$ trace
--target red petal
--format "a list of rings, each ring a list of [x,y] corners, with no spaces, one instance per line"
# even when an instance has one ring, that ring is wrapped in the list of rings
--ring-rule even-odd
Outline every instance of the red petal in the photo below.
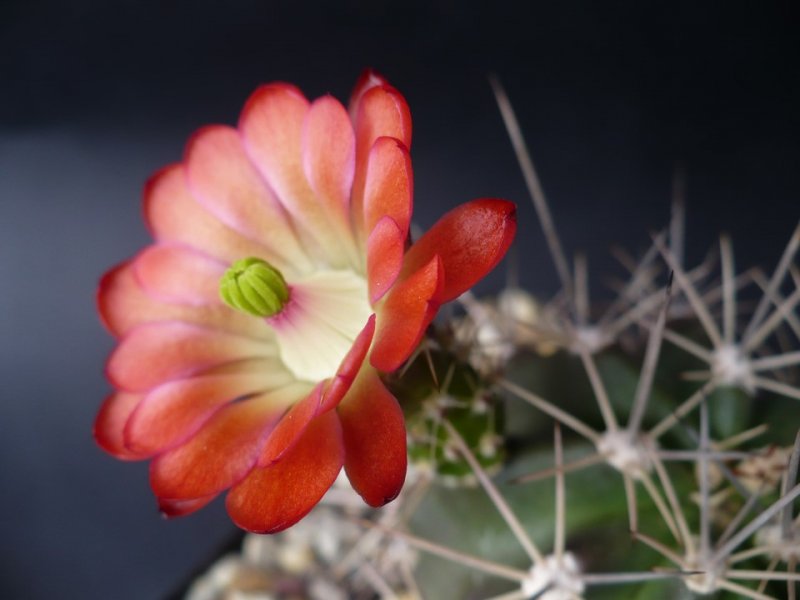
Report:
[[[395,90],[388,86],[375,86],[367,90],[362,96],[358,104],[358,111],[354,123],[356,135],[356,166],[351,203],[351,210],[357,226],[362,231],[366,231],[362,219],[368,157],[376,140],[381,137],[392,137],[400,141],[406,148],[410,148],[411,140],[411,121],[410,112],[404,98]]]
[[[146,391],[166,381],[191,376],[212,367],[245,359],[269,356],[277,351],[274,345],[220,331],[179,322],[160,322],[141,325],[131,330],[122,340],[109,359],[107,366],[107,375],[116,387],[129,391]]]
[[[295,403],[289,411],[282,417],[268,437],[258,459],[258,467],[264,467],[269,466],[280,459],[299,439],[319,410],[324,382],[321,382],[301,400]]]
[[[274,338],[274,334],[265,322],[254,320],[251,316],[235,311],[219,303],[200,305],[170,304],[156,300],[145,293],[135,276],[132,262],[126,262],[114,268],[104,275],[100,283],[97,296],[98,309],[102,321],[113,335],[121,337],[140,324],[156,321],[183,321],[226,331],[244,336],[269,340]]]
[[[343,464],[344,452],[341,429],[336,412],[328,412],[314,419],[294,446],[279,462],[267,468],[259,468],[252,471],[243,482],[232,489],[226,500],[227,509],[233,521],[240,527],[251,532],[264,533],[274,533],[293,525],[308,513],[319,501],[335,480]]]
[[[184,500],[158,499],[159,510],[165,518],[169,518],[185,516],[194,512],[202,508],[216,498],[217,494],[214,494],[204,498]]]
[[[182,445],[159,456],[152,461],[150,472],[151,487],[158,497],[172,500],[197,499],[217,493],[242,480],[255,464],[265,434],[273,425],[283,410],[261,396],[226,406],[213,416],[198,433]]]
[[[450,301],[469,289],[495,267],[505,254],[513,239],[516,229],[516,206],[510,202],[496,199],[479,199],[459,206],[446,214],[410,248],[406,255],[401,277],[414,273],[423,265],[427,264],[435,254],[440,256],[444,266],[445,282],[442,302]]]
[[[134,410],[142,398],[142,395],[122,392],[118,392],[106,398],[97,415],[94,426],[94,437],[100,447],[111,455],[123,460],[139,460],[147,457],[147,455],[136,452],[126,447],[123,434],[125,426]]]
[[[391,87],[386,79],[373,69],[367,68],[360,75],[351,94],[348,109],[352,120],[355,121],[363,94],[373,87],[380,86]]]
[[[355,151],[355,139],[351,122],[343,106],[336,100],[328,95],[313,102],[305,118],[302,139],[302,154],[304,171],[312,188],[330,215],[341,223],[349,223],[349,201],[354,171]]]
[[[381,506],[395,498],[402,488],[405,479],[407,463],[406,434],[403,413],[396,399],[385,387],[373,369],[365,369],[337,410],[341,419],[346,453],[345,469],[352,485],[368,504],[375,507]]]
[[[133,266],[137,278],[143,289],[154,298],[168,302],[199,305],[220,303],[218,290],[220,279],[227,268],[226,264],[190,248],[170,243],[163,243],[148,247],[135,258]]]
[[[168,382],[152,390],[137,407],[127,424],[125,431],[126,446],[144,454],[155,454],[183,441],[192,434],[221,407],[237,399],[268,391],[289,384],[292,378],[284,371],[272,368],[268,373],[276,375],[271,378],[266,374],[255,370],[260,366],[269,369],[271,365],[262,361],[248,361],[249,372],[245,371],[222,374],[214,374]]]
[[[198,131],[188,144],[186,154],[186,169],[191,191],[198,201],[225,224],[249,238],[265,244],[272,251],[265,257],[282,270],[290,269],[307,270],[312,266],[294,234],[294,230],[286,213],[246,154],[240,134],[233,128],[221,126],[211,126]]]
[[[402,266],[405,247],[405,234],[391,217],[387,216],[378,221],[367,239],[367,277],[370,299],[372,303],[377,302],[393,285],[400,273]]]
[[[147,223],[154,237],[160,241],[171,241],[185,244],[217,258],[228,264],[243,257],[256,256],[270,256],[270,249],[257,241],[252,240],[227,226],[201,206],[192,195],[189,190],[183,165],[172,165],[160,171],[149,180],[145,190],[144,210]]]
[[[364,196],[364,207],[365,231],[372,231],[378,221],[385,216],[391,217],[397,224],[405,238],[411,219],[413,196],[413,177],[410,157],[407,148],[395,138],[381,137],[376,140],[370,152],[368,160]]]
[[[365,359],[374,335],[376,316],[373,314],[355,340],[350,350],[343,360],[336,374],[330,381],[324,393],[319,410],[320,413],[326,412],[336,407],[349,390]]]
[[[376,335],[370,358],[371,365],[382,371],[391,372],[398,368],[408,357],[420,341],[427,327],[435,315],[440,304],[445,275],[441,260],[435,255],[429,263],[405,280],[394,286],[381,307],[378,314]]]

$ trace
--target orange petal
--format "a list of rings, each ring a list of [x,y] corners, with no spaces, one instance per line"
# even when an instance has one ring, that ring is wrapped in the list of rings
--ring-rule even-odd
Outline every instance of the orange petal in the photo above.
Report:
[[[101,407],[94,424],[94,437],[100,447],[111,455],[123,460],[139,460],[147,457],[147,454],[138,453],[126,447],[123,434],[125,426],[136,407],[142,399],[143,395],[123,392],[118,392],[107,397]]]
[[[279,460],[299,439],[319,410],[324,382],[320,382],[316,387],[301,400],[295,403],[292,407],[280,420],[270,434],[265,443],[258,459],[258,467],[267,467]]]
[[[479,199],[464,204],[447,213],[410,248],[406,255],[401,277],[409,276],[431,260],[434,255],[439,255],[444,265],[445,281],[442,302],[450,301],[469,289],[495,267],[505,254],[513,239],[516,229],[516,206],[508,201],[495,199]]]
[[[370,87],[360,98],[354,124],[356,135],[356,165],[351,202],[351,209],[356,226],[363,232],[367,231],[363,222],[364,196],[368,158],[375,141],[382,136],[396,138],[408,149],[411,144],[411,121],[410,112],[404,98],[395,89],[385,85]]]
[[[243,257],[256,256],[269,257],[272,251],[261,242],[261,236],[256,240],[249,239],[239,232],[227,226],[198,203],[189,190],[184,167],[180,164],[169,166],[156,173],[148,182],[145,188],[144,211],[148,227],[155,238],[160,241],[170,241],[184,244],[211,255],[228,264]]]
[[[292,378],[287,372],[265,361],[248,361],[249,372],[244,370],[222,374],[213,374],[167,382],[148,393],[133,413],[126,426],[125,440],[128,447],[144,454],[156,454],[181,442],[194,433],[221,407],[235,400],[271,390],[289,384]],[[254,370],[260,368],[270,369],[266,372]]]
[[[309,103],[297,88],[284,84],[272,84],[260,87],[248,100],[242,112],[239,127],[245,140],[248,153],[261,173],[292,217],[306,247],[320,258],[328,260],[339,266],[345,266],[346,260],[340,232],[331,227],[330,217],[322,208],[306,177],[303,167],[303,150],[302,143],[304,123],[309,112]],[[331,159],[336,163],[343,158],[338,156]],[[311,118],[318,119],[323,118],[321,114]]]
[[[188,247],[169,243],[163,243],[150,246],[140,253],[132,263],[137,279],[146,293],[155,298],[168,302],[197,305],[221,303],[219,296],[219,281],[227,268],[226,264]]]
[[[219,492],[242,480],[255,464],[263,439],[283,411],[261,396],[252,399],[234,403],[221,409],[187,442],[159,456],[152,461],[150,471],[151,486],[157,497],[172,500],[199,499]]]
[[[324,393],[320,407],[319,412],[326,412],[336,407],[349,390],[365,359],[374,335],[376,317],[373,313],[363,329],[354,341],[352,347],[343,360],[336,374],[330,381]]]
[[[216,498],[217,494],[213,494],[203,498],[184,500],[158,499],[159,510],[164,517],[169,518],[184,516],[188,515],[202,508]]]
[[[370,299],[372,303],[377,302],[393,285],[400,273],[402,266],[405,247],[405,235],[402,230],[391,217],[387,216],[379,220],[371,232],[367,240],[367,277]]]
[[[249,358],[268,357],[278,352],[274,345],[220,331],[179,322],[158,322],[140,325],[128,332],[110,357],[107,366],[107,375],[116,387],[129,391],[146,391],[164,382],[197,374],[209,368]]]
[[[385,216],[391,217],[397,224],[405,239],[411,219],[413,196],[413,177],[410,157],[407,148],[395,138],[381,137],[376,140],[369,154],[367,167],[364,197],[364,207],[365,231],[372,231],[378,221]]]
[[[370,357],[371,364],[380,371],[389,372],[396,370],[408,357],[420,341],[426,328],[434,317],[440,304],[445,275],[441,261],[438,256],[434,256],[429,263],[400,283],[394,286],[379,309],[375,339]]]
[[[336,412],[327,412],[313,420],[293,448],[277,463],[267,468],[256,468],[228,494],[226,501],[227,510],[234,522],[243,529],[258,533],[275,533],[293,525],[308,513],[319,501],[335,480],[343,464],[344,456],[341,428]]]
[[[265,184],[261,175],[246,154],[240,133],[234,128],[222,126],[210,126],[198,131],[189,142],[186,152],[186,171],[191,191],[201,204],[224,223],[248,238],[270,247],[270,254],[264,257],[282,270],[295,268],[304,272],[312,268],[309,260],[294,234],[294,229],[281,204]]]
[[[338,412],[342,425],[345,448],[345,470],[352,485],[368,504],[375,507],[381,506],[395,498],[400,491],[405,480],[407,461],[405,422],[402,411],[396,399],[385,387],[373,369],[365,369],[338,408]]]

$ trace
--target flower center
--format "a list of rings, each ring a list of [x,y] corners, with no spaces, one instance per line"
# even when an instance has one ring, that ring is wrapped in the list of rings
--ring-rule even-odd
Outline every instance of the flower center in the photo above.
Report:
[[[368,298],[367,282],[361,275],[349,270],[323,270],[292,283],[290,299],[284,310],[267,320],[275,332],[281,358],[288,369],[300,380],[316,382],[334,375],[372,313]]]
[[[366,280],[360,275],[348,270],[338,271],[320,271],[291,284],[291,296],[283,311],[266,320],[275,332],[282,361],[298,380],[316,382],[333,376],[372,313],[368,300]]]
[[[220,280],[220,295],[224,302],[231,307],[251,315],[265,317],[271,317],[279,313],[289,301],[289,290],[281,273],[269,263],[259,258],[251,257],[234,262]]]
[[[372,313],[368,298],[367,282],[363,276],[350,270],[321,270],[297,280],[288,285],[279,271],[264,260],[257,258],[247,258],[234,263],[220,280],[220,297],[232,308],[251,315],[265,318],[275,333],[280,357],[285,366],[298,380],[315,383],[334,375]]]

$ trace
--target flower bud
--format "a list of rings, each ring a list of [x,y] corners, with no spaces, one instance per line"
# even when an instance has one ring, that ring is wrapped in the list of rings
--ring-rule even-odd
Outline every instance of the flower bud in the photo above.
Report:
[[[289,289],[280,271],[262,259],[251,257],[237,261],[225,272],[220,281],[219,289],[221,298],[230,307],[254,316],[265,317],[271,317],[279,313],[289,301]]]

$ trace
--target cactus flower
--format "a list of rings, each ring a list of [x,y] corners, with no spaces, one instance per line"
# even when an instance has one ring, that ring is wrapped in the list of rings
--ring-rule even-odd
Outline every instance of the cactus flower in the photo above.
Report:
[[[102,320],[119,342],[107,363],[106,373],[115,390],[105,401],[95,423],[95,437],[103,449],[124,460],[150,459],[150,483],[164,515],[190,514],[227,490],[226,507],[236,525],[254,532],[276,532],[294,524],[313,508],[344,468],[352,486],[370,506],[381,506],[399,494],[406,472],[406,431],[399,403],[383,384],[380,375],[398,369],[411,355],[440,306],[470,288],[497,264],[509,246],[516,228],[514,205],[500,199],[478,199],[453,209],[412,245],[408,237],[412,211],[411,122],[405,99],[379,75],[367,71],[356,85],[348,109],[328,95],[310,103],[296,87],[281,82],[262,86],[247,100],[237,128],[221,126],[204,127],[190,139],[182,162],[162,169],[146,184],[143,211],[155,242],[102,277],[97,299]]]

